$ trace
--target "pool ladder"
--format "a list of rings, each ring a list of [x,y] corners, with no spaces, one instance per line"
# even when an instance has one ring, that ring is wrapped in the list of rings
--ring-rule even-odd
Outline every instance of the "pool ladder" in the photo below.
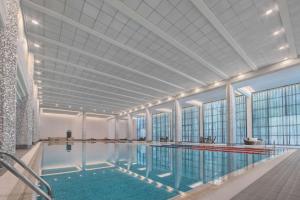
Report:
[[[26,166],[26,164],[22,161],[13,155],[7,152],[1,151],[0,152],[0,164],[4,167],[19,179],[25,184],[42,197],[47,200],[54,200],[52,190],[49,184],[33,171],[33,170]],[[16,170],[17,169],[10,164],[10,163],[3,159],[1,155],[4,155],[12,159],[28,172],[42,184],[47,187],[47,193],[46,193],[38,186],[33,183],[26,177]]]

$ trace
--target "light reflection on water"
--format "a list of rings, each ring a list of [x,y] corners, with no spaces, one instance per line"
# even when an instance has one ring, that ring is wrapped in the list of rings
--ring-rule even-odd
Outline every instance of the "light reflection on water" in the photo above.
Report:
[[[165,199],[185,192],[193,188],[209,182],[217,184],[223,183],[221,177],[227,174],[245,167],[252,167],[254,163],[271,156],[269,155],[232,153],[203,151],[179,148],[170,148],[137,144],[107,143],[84,143],[76,142],[70,145],[52,145],[44,144],[42,163],[43,174],[46,179],[52,181],[50,184],[56,189],[57,180],[65,176],[69,179],[76,177],[78,183],[78,177],[86,176],[99,175],[99,180],[94,180],[96,184],[99,184],[100,190],[103,185],[103,191],[111,189],[115,191],[120,188],[105,188],[108,182],[115,183],[119,183],[115,185],[130,184],[126,191],[131,200],[140,198],[138,190],[150,190],[154,193],[161,192],[158,196],[152,196],[148,194],[144,194],[143,199],[149,199],[156,198]],[[114,177],[103,183],[101,179],[105,178],[105,173],[110,173],[109,176]],[[125,174],[127,178],[118,178],[118,173]],[[106,198],[118,199],[118,194]],[[73,184],[64,190],[72,190]],[[90,188],[88,193],[97,193]],[[92,180],[86,179],[84,180],[89,182]],[[86,195],[84,199],[90,199]],[[63,185],[59,187],[68,187]]]

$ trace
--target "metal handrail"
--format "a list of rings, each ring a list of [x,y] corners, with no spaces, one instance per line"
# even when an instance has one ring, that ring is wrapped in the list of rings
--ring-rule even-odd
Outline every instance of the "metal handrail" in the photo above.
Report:
[[[37,193],[42,196],[46,199],[49,200],[53,200],[53,195],[52,190],[49,184],[34,172],[33,170],[26,166],[26,164],[22,161],[13,155],[7,152],[0,151],[0,155],[1,154],[5,155],[11,158],[15,161],[22,167],[26,170],[34,177],[40,181],[40,182],[46,186],[48,195],[44,191],[34,184],[27,178],[20,173],[12,166],[4,160],[5,159],[0,158],[0,163],[8,170],[18,178],[20,179],[28,186]]]

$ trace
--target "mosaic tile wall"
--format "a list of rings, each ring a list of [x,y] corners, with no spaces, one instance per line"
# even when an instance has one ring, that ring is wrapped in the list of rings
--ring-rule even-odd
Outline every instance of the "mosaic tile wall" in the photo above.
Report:
[[[4,29],[0,29],[0,65],[2,77],[0,83],[1,92],[0,97],[1,107],[0,107],[2,118],[2,132],[0,132],[0,138],[1,148],[10,152],[15,152],[16,138],[16,122],[16,83],[17,61],[16,51],[17,47],[18,28],[17,21],[17,14],[19,6],[18,4],[18,0],[6,0],[7,12],[7,20]]]
[[[32,146],[33,136],[33,110],[31,98],[25,97],[23,99],[17,102],[16,117],[16,142],[17,146],[22,146],[23,148]]]

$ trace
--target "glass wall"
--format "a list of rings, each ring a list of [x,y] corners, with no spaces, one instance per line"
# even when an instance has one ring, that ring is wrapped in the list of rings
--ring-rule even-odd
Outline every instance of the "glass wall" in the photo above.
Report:
[[[152,115],[152,140],[155,141],[160,141],[161,138],[166,139],[166,137],[168,141],[172,140],[171,129],[171,122],[170,124],[171,117],[171,113],[158,113],[160,114],[156,114]]]
[[[291,145],[300,145],[300,84],[296,84],[283,87],[268,90],[254,93],[252,98],[253,118],[253,136],[261,139],[268,144]]]
[[[215,138],[215,143],[226,143],[226,131],[227,127],[226,108],[226,100],[219,100],[221,101],[217,101],[209,103],[204,104],[204,105],[204,137],[212,136],[211,137]]]
[[[235,143],[239,144],[243,144],[244,142],[244,138],[248,137],[247,136],[247,109],[246,100],[246,96],[242,95],[241,96],[237,96],[235,99],[236,111],[236,130]]]
[[[139,140],[143,139],[142,140],[146,139],[146,128],[145,124],[146,120],[145,121],[145,116],[137,116],[135,119],[136,125],[136,129],[137,139]]]
[[[190,107],[182,109],[182,141],[185,142],[199,142],[199,108],[195,106],[191,107]]]

